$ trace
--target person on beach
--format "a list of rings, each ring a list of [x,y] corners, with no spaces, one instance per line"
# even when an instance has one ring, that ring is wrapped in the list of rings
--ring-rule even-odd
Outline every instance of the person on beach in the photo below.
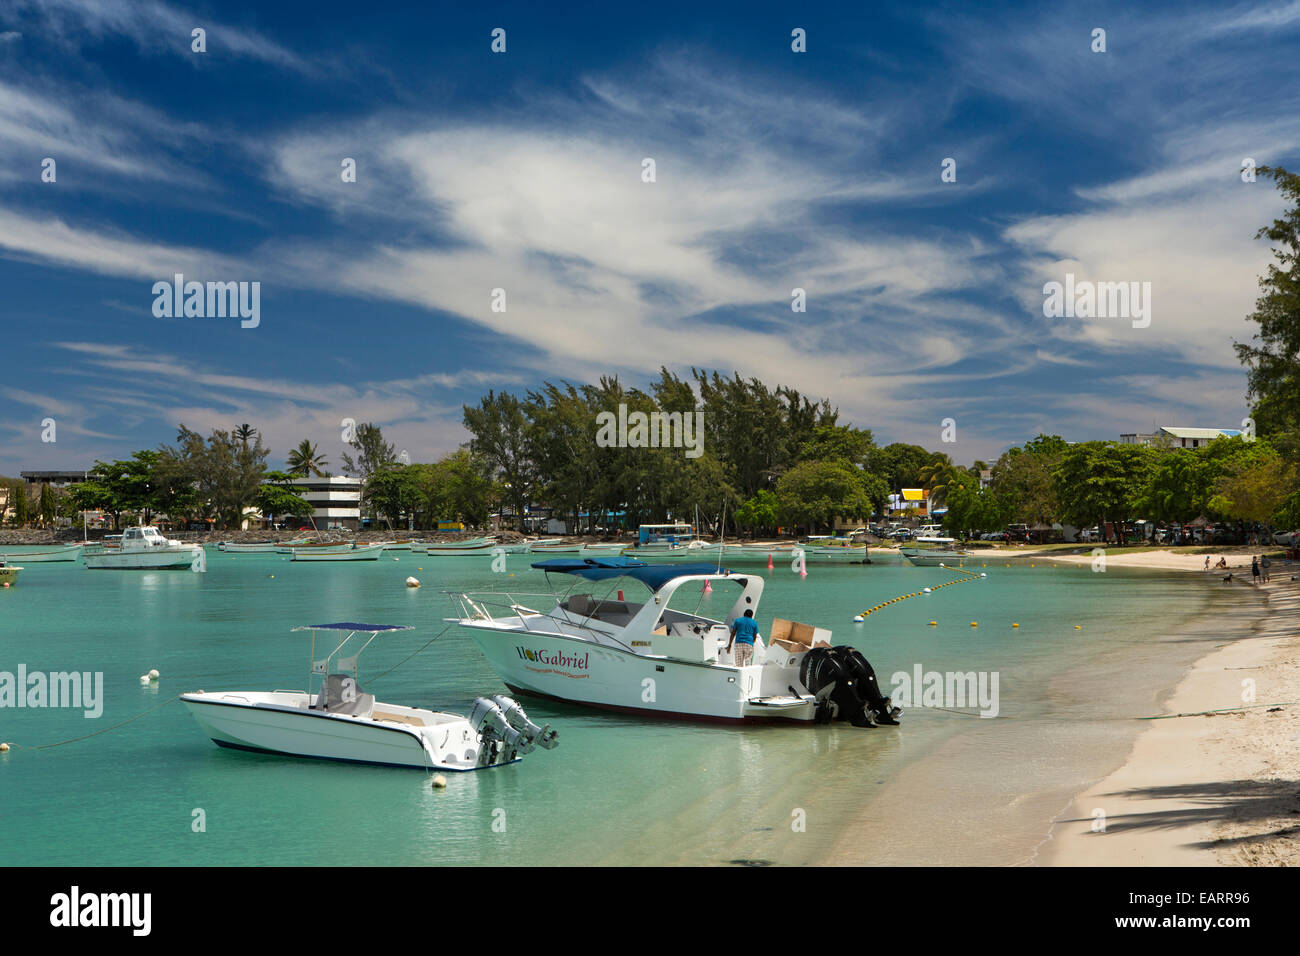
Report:
[[[1215,566],[1216,569],[1227,569],[1228,566],[1225,557],[1221,556],[1218,562]]]
[[[1271,564],[1270,560],[1266,555],[1261,557],[1260,566],[1263,583],[1269,583],[1269,571]]]
[[[1210,556],[1207,554],[1205,558],[1204,570],[1210,570]]]
[[[752,609],[747,609],[742,617],[736,619],[731,629],[727,651],[730,652],[734,642],[735,648],[735,666],[747,666],[751,661],[753,656],[755,639],[759,636],[757,625],[753,618],[753,613]]]
[[[1258,557],[1252,556],[1252,584],[1259,584],[1260,572],[1260,567]]]

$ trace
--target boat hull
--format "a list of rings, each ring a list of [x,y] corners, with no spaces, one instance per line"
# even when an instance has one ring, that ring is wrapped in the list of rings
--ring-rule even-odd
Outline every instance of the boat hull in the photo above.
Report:
[[[84,555],[85,565],[88,569],[127,570],[171,570],[190,569],[203,562],[203,550],[198,545],[176,548],[154,548],[138,551],[106,550],[97,554],[88,552]]]
[[[205,733],[219,746],[241,750],[354,763],[462,772],[478,769],[479,737],[462,718],[439,727],[419,728],[304,709],[309,695],[296,695],[298,703],[273,704],[257,700],[261,697],[294,698],[284,692],[273,695],[244,694],[185,694],[180,697]],[[496,766],[517,761],[518,757],[485,765]]]
[[[55,548],[46,551],[28,552],[0,551],[0,561],[20,561],[24,564],[35,563],[70,562],[75,561],[81,552],[82,545],[78,544],[70,546]]]
[[[752,665],[741,668],[673,660],[669,658],[646,656],[577,639],[531,631],[513,631],[464,623],[487,660],[508,687],[517,693],[619,712],[665,717],[736,723],[814,719],[814,703],[810,700],[791,700],[788,705],[754,703],[762,688],[764,666]]]
[[[291,559],[294,562],[328,562],[351,561],[377,561],[384,549],[380,546],[352,549],[344,551],[325,551],[311,550],[294,552]]]
[[[960,566],[973,555],[961,552],[932,552],[910,549],[900,549],[900,552],[905,559],[915,566],[936,567],[941,565],[948,566]]]

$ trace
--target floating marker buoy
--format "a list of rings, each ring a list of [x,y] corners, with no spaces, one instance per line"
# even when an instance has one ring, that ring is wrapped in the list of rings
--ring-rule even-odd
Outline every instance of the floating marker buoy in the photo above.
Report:
[[[1075,625],[1074,628],[1077,629],[1081,629],[1081,626],[1079,625]]]
[[[417,570],[421,570],[421,571],[423,570],[422,567],[417,567]]]
[[[391,560],[396,561],[394,562],[401,560],[397,557],[395,557]]]
[[[854,616],[853,621],[855,623],[862,623],[864,620],[864,615],[861,614]]]
[[[706,580],[702,589],[702,593],[712,593],[711,582]]]
[[[411,588],[419,588],[421,585],[420,581],[416,578],[412,576],[409,576],[405,581],[406,587]]]
[[[140,682],[142,685],[146,685],[150,683],[149,675],[145,674],[140,676]]]
[[[985,578],[987,577],[986,573],[981,573],[980,576],[981,578]]]
[[[937,626],[937,621],[930,621],[929,624],[931,626]]]
[[[148,677],[152,680],[157,680],[160,675],[159,671],[156,669],[151,669],[148,673]]]
[[[617,600],[621,601],[625,601],[623,589],[618,589],[617,594]]]
[[[442,789],[446,787],[447,783],[446,779],[443,775],[439,774],[433,776],[431,782],[431,787],[434,789]]]
[[[923,589],[923,593],[932,593],[932,589],[928,587]]]
[[[10,744],[6,742],[0,742],[0,753],[8,752],[10,748]]]
[[[1019,624],[1015,622],[1013,622],[1012,627],[1014,628],[1018,628],[1019,626]]]
[[[978,626],[977,622],[971,622],[970,626],[972,627],[976,627]]]

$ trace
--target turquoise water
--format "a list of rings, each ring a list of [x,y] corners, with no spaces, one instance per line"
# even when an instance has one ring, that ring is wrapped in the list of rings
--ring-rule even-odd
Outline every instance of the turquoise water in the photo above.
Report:
[[[977,727],[985,738],[996,723],[934,710],[909,712],[901,728],[778,726],[729,729],[679,722],[649,722],[525,699],[530,716],[560,729],[560,747],[532,753],[516,766],[449,776],[446,790],[433,790],[425,773],[250,754],[217,748],[177,701],[150,709],[183,691],[305,687],[311,635],[288,631],[295,625],[343,620],[416,625],[416,630],[381,637],[362,657],[361,685],[385,701],[464,713],[474,696],[505,691],[467,636],[455,626],[395,672],[371,681],[439,633],[455,610],[441,589],[545,591],[544,577],[514,555],[507,575],[491,573],[489,558],[437,559],[399,552],[378,562],[294,564],[277,555],[229,555],[208,549],[208,573],[88,571],[78,564],[29,564],[15,587],[0,592],[0,671],[103,671],[104,715],[88,720],[75,710],[0,709],[0,739],[18,746],[0,757],[0,865],[721,863],[741,857],[805,863],[834,844],[850,816],[910,764]],[[768,571],[759,627],[776,615],[835,629],[835,640],[860,646],[888,686],[891,673],[913,669],[999,672],[1001,717],[1031,719],[1075,706],[1053,681],[1106,655],[1142,653],[1153,632],[1167,633],[1205,610],[1208,591],[1200,577],[977,562],[968,567],[988,577],[899,602],[854,625],[851,616],[872,605],[958,576],[941,568],[915,568],[886,561],[869,566],[812,567],[804,580],[784,569]],[[701,613],[721,618],[734,597],[720,592],[702,597]],[[96,737],[52,749],[27,749],[91,733],[143,713],[142,717]],[[1014,755],[993,753],[985,771],[995,776]],[[138,677],[155,667],[160,682],[143,688]],[[191,827],[198,808],[206,818],[203,833]],[[403,586],[412,573],[424,583],[419,590]]]

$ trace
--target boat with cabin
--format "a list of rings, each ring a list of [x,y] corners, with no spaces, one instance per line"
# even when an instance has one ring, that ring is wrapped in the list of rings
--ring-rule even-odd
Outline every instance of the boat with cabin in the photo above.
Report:
[[[311,663],[307,690],[189,692],[179,696],[205,733],[221,748],[358,763],[462,772],[512,764],[538,746],[551,750],[557,744],[557,732],[532,723],[518,702],[503,696],[477,698],[468,716],[380,702],[358,685],[358,661],[362,652],[381,634],[412,629],[407,626],[341,622],[292,628],[312,631]],[[340,632],[347,634],[323,660],[315,660],[317,632],[324,632],[330,644]],[[354,638],[362,643],[342,656]]]
[[[197,572],[206,571],[206,560],[203,545],[166,538],[155,526],[140,526],[125,529],[117,546],[86,545],[83,552],[86,569],[151,570],[189,569]]]
[[[896,722],[896,711],[881,694],[869,664],[852,647],[832,647],[830,630],[774,618],[766,643],[759,635],[749,664],[740,664],[730,643],[731,625],[748,611],[756,615],[764,584],[763,575],[720,571],[710,564],[674,565],[650,564],[626,557],[550,559],[531,565],[562,582],[548,596],[515,593],[449,592],[460,608],[461,617],[448,619],[466,629],[496,672],[514,693],[639,714],[729,722],[850,720],[862,726]],[[721,620],[703,614],[707,591],[740,590]],[[625,599],[623,590],[635,587],[644,592],[642,601]]]

